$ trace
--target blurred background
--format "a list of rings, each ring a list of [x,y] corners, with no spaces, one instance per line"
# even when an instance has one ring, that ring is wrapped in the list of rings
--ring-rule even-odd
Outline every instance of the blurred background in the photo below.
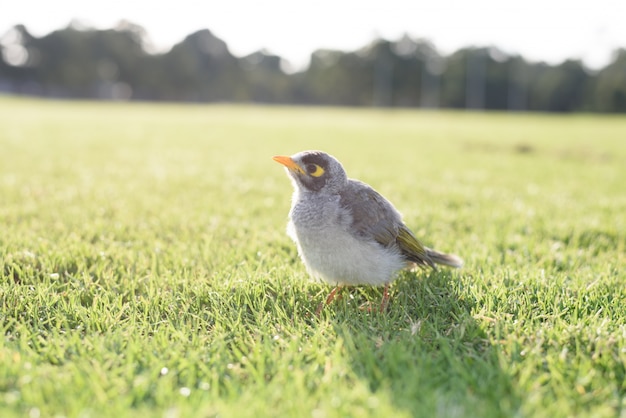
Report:
[[[61,0],[47,3],[26,0],[5,5],[0,21],[0,93],[58,98],[202,102],[248,102],[278,104],[481,109],[564,112],[626,112],[626,2],[618,0],[501,2],[496,0],[431,2],[402,0],[379,2],[347,1],[339,3],[326,0],[294,4],[285,0],[212,2],[182,0],[164,5],[142,0],[130,2]]]

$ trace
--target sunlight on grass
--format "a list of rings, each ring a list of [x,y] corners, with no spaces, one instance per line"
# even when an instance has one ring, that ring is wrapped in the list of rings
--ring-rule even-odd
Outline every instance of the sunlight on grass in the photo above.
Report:
[[[0,284],[0,415],[5,416],[285,416],[553,416],[623,417],[626,406],[626,281],[623,270],[626,250],[626,121],[623,117],[429,112],[398,110],[83,103],[1,98],[0,103],[0,254],[3,274]],[[351,176],[366,181],[395,203],[409,225],[426,245],[461,255],[467,263],[462,270],[403,272],[391,288],[390,311],[382,316],[357,309],[362,303],[381,300],[381,289],[355,288],[316,318],[313,313],[330,288],[309,280],[285,231],[292,186],[272,156],[319,148],[337,156]]]

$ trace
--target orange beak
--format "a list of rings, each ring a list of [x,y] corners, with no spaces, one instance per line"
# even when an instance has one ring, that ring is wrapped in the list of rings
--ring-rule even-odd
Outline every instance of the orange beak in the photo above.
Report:
[[[273,160],[283,165],[289,169],[291,171],[295,171],[301,173],[299,174],[304,174],[304,170],[290,157],[286,156],[275,156],[274,155]]]

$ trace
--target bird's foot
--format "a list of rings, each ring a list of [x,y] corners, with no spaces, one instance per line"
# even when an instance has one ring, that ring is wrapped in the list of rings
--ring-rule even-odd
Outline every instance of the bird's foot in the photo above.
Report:
[[[388,290],[389,284],[386,284],[384,288],[383,297],[380,305],[378,309],[379,312],[382,313],[386,311],[388,307],[389,303],[389,297]],[[360,310],[366,311],[370,313],[376,311],[375,307],[373,307],[371,302],[367,302],[359,307]]]

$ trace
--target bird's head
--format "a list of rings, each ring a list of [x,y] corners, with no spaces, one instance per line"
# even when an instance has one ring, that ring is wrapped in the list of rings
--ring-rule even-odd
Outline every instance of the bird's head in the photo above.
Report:
[[[296,188],[302,192],[335,193],[342,189],[347,184],[347,176],[343,167],[337,159],[321,151],[304,151],[290,156],[276,156],[272,158],[286,167],[286,171],[293,181]]]

